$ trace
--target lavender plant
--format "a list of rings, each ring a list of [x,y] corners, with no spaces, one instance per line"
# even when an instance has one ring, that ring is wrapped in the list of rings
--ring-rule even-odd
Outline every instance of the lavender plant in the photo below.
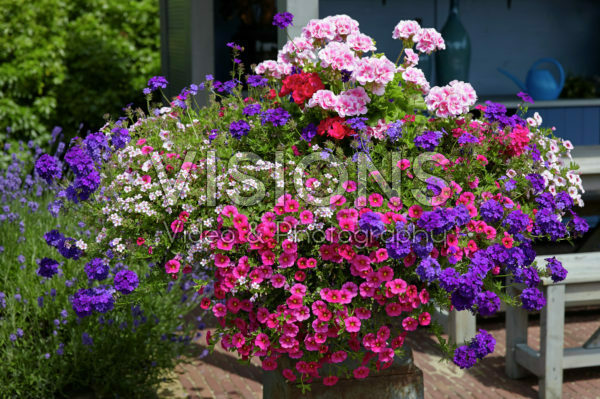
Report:
[[[91,262],[84,270],[75,263],[77,251],[68,245],[72,240],[95,235],[84,223],[60,214],[61,199],[56,199],[55,187],[49,184],[50,177],[64,174],[59,154],[40,156],[41,150],[32,144],[20,143],[16,146],[5,146],[3,156],[11,161],[0,173],[0,348],[0,398],[17,397],[44,398],[69,395],[75,392],[93,392],[96,397],[148,397],[165,376],[165,371],[174,367],[200,333],[195,332],[204,326],[201,317],[194,318],[189,312],[195,307],[197,294],[192,294],[193,280],[185,279],[165,285],[160,295],[138,295],[136,300],[115,305],[113,296],[129,294],[137,285],[137,276],[148,272],[153,265],[141,262],[119,263],[110,268],[100,262]],[[82,307],[75,312],[70,301],[79,296]],[[57,250],[72,257],[60,262],[55,260]],[[58,230],[62,233],[45,234],[57,249],[47,245],[43,233]],[[79,316],[92,308],[100,313],[84,318]],[[106,285],[107,278],[115,278],[114,287]],[[33,173],[35,159],[40,175]],[[88,287],[75,295],[77,288]]]

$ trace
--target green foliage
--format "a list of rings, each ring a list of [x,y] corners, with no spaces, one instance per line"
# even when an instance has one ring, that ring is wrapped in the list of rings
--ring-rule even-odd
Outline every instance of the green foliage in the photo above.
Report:
[[[0,131],[4,133],[7,127],[19,138],[45,138],[54,125],[64,126],[67,136],[74,136],[82,122],[85,129],[96,130],[103,124],[103,114],[119,115],[124,104],[142,102],[141,90],[150,76],[157,74],[160,68],[158,0],[127,2],[115,0],[97,0],[85,1],[41,0],[26,6],[19,0],[0,0],[0,23],[3,39],[0,44]]]

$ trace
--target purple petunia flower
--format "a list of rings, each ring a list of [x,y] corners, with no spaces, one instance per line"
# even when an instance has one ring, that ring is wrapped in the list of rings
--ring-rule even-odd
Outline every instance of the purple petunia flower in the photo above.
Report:
[[[470,368],[474,366],[477,361],[477,357],[474,349],[464,345],[457,348],[454,353],[453,362],[462,369]]]
[[[293,14],[292,14],[288,12],[285,12],[281,13],[276,13],[273,19],[273,25],[274,25],[281,29],[284,29],[291,25],[293,25],[293,18],[294,18]]]
[[[111,130],[112,135],[111,138],[112,145],[117,149],[121,149],[125,147],[129,143],[131,139],[128,129],[124,128],[116,127]]]

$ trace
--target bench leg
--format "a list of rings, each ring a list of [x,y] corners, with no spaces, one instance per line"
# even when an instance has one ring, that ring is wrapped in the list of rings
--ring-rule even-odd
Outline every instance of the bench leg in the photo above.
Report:
[[[528,315],[527,311],[519,307],[508,306],[505,313],[506,321],[506,358],[505,371],[508,377],[513,379],[522,378],[529,374],[527,370],[519,365],[516,360],[516,344],[527,344]],[[512,296],[517,296],[518,294],[514,287],[508,286],[507,289],[508,294]]]
[[[461,344],[474,338],[476,331],[476,316],[468,310],[460,311],[453,310],[449,312],[448,323],[448,331],[449,339],[451,343]]]
[[[544,374],[539,381],[539,397],[545,399],[557,399],[561,398],[562,392],[563,370],[562,366],[563,360],[564,347],[565,285],[551,285],[545,287],[544,291],[547,301],[547,306],[543,309],[541,314],[540,343],[540,355],[543,366]]]

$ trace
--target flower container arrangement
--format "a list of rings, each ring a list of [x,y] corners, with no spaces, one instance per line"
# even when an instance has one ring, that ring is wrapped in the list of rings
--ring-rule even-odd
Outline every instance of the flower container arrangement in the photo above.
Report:
[[[251,74],[245,76],[238,55],[244,49],[232,42],[233,70],[230,81],[220,82],[209,75],[204,82],[187,87],[167,104],[152,104],[152,95],[168,84],[163,76],[151,79],[146,90],[150,111],[129,110],[127,116],[82,139],[74,140],[64,159],[69,171],[63,170],[58,160],[45,154],[37,162],[38,175],[66,186],[58,198],[65,212],[79,212],[95,230],[94,239],[49,240],[64,256],[78,256],[87,269],[120,262],[126,265],[155,264],[145,276],[134,276],[124,269],[114,280],[111,300],[117,305],[193,272],[207,277],[195,279],[202,307],[215,315],[220,326],[205,338],[208,347],[220,346],[239,355],[242,361],[259,358],[265,371],[277,370],[293,388],[307,394],[314,385],[329,387],[382,373],[404,354],[404,337],[420,328],[434,328],[443,353],[461,368],[471,367],[494,350],[495,339],[482,329],[472,341],[456,347],[442,339],[439,326],[432,325],[431,316],[436,307],[469,311],[488,316],[498,311],[501,303],[539,311],[546,302],[537,286],[543,274],[559,281],[568,273],[556,259],[535,265],[534,239],[567,240],[585,233],[588,224],[574,212],[581,204],[581,181],[568,157],[572,145],[541,126],[541,119],[509,115],[501,104],[478,105],[479,117],[470,112],[478,97],[469,82],[452,81],[444,87],[431,87],[418,67],[419,55],[445,48],[440,34],[413,21],[400,21],[393,31],[401,52],[395,63],[376,51],[374,39],[360,32],[358,22],[343,14],[309,22],[300,37],[291,39],[280,51],[277,59],[254,66]],[[72,306],[81,317],[105,310],[97,306],[94,289],[84,288],[72,298]],[[518,297],[507,296],[502,276],[527,286]],[[202,109],[194,105],[194,95],[203,90],[210,92],[210,104]],[[277,14],[273,23],[282,28],[292,23],[292,14]],[[531,98],[523,92],[522,116]]]

